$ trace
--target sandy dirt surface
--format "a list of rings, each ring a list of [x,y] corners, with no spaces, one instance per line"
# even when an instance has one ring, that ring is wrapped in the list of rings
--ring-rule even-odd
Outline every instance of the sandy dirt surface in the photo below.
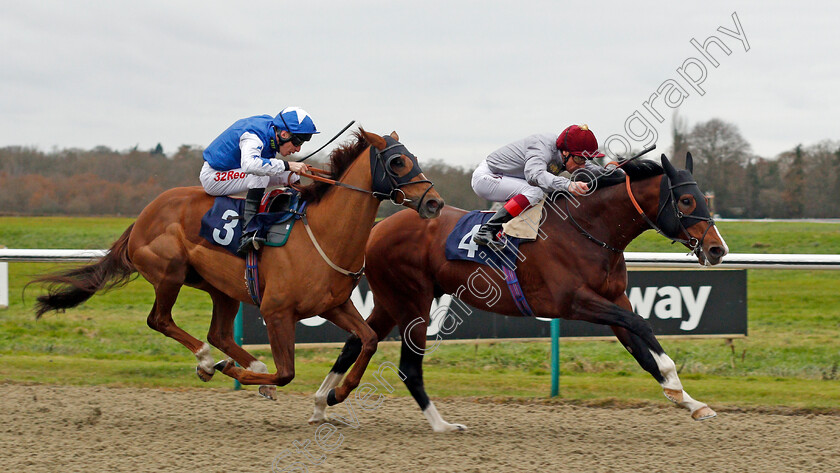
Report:
[[[355,421],[345,405],[331,408],[332,424],[320,429],[307,423],[312,403],[308,396],[281,394],[276,402],[263,400],[250,391],[176,390],[1,384],[0,389],[0,472],[81,472],[86,471],[167,472],[235,472],[298,471],[321,472],[394,471],[401,472],[432,471],[458,472],[471,471],[699,472],[840,472],[840,417],[828,415],[783,415],[759,411],[721,412],[716,420],[693,422],[687,412],[666,405],[631,408],[596,407],[538,402],[499,402],[465,399],[437,400],[436,405],[447,420],[469,425],[466,433],[434,434],[411,398],[383,398],[378,406],[354,402]],[[351,427],[335,419],[336,414],[344,416]]]

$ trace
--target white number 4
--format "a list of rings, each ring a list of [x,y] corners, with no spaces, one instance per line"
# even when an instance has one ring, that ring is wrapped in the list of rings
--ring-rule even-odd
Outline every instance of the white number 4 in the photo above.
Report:
[[[469,233],[465,234],[459,243],[458,250],[467,250],[467,257],[471,258],[475,258],[475,253],[479,248],[477,244],[473,240],[474,235],[476,234],[481,226],[480,224],[476,224]]]

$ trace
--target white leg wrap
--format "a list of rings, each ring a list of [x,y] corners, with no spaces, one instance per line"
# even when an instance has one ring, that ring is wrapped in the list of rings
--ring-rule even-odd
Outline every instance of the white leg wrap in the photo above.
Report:
[[[312,417],[309,420],[310,423],[316,423],[326,421],[327,396],[330,390],[339,385],[344,376],[344,373],[336,373],[331,371],[326,377],[317,391],[314,396],[315,405]]]
[[[215,373],[214,361],[210,353],[211,349],[210,344],[204,343],[201,348],[195,354],[198,362],[198,366],[204,371],[211,374]]]
[[[695,400],[690,396],[689,396],[687,392],[683,391],[682,393],[683,397],[683,402],[677,404],[683,407],[688,409],[692,414],[699,409],[707,406],[706,404]]]
[[[666,390],[665,395],[676,404],[689,410],[693,413],[699,409],[707,406],[707,405],[693,399],[683,388],[678,376],[675,364],[671,358],[666,354],[658,355],[651,350],[652,357],[654,357],[661,373],[665,379],[661,385],[663,389],[678,392],[678,394],[671,395]]]
[[[256,373],[267,373],[269,372],[267,367],[263,362],[259,361],[253,361],[247,368],[248,370],[253,372]]]
[[[426,409],[422,410],[424,415],[429,422],[434,432],[462,431],[468,429],[463,424],[452,424],[445,421],[437,410],[434,404],[430,401]]]
[[[681,390],[683,389],[679,378],[677,372],[675,364],[671,358],[665,353],[658,355],[651,350],[650,352],[655,360],[664,380],[661,385],[664,389]]]

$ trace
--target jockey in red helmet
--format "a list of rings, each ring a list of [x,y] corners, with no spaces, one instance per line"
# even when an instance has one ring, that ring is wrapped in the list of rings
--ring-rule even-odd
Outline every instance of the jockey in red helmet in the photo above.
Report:
[[[558,174],[564,171],[573,172],[581,168],[600,169],[591,159],[604,156],[598,149],[597,139],[587,125],[570,125],[558,135],[546,134],[532,135],[503,147],[490,154],[473,173],[471,184],[476,194],[488,200],[507,203],[483,225],[472,239],[478,244],[498,249],[504,245],[496,238],[502,226],[530,206],[539,202],[545,195],[557,191],[564,191],[580,195],[584,194],[590,189],[586,183],[573,181]]]

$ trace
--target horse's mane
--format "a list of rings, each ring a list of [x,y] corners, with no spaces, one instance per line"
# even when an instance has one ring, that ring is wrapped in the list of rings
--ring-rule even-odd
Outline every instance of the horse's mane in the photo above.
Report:
[[[664,174],[664,170],[660,164],[651,160],[636,159],[625,164],[621,167],[630,178],[631,181],[641,180]]]
[[[620,166],[629,177],[631,181],[644,180],[664,173],[664,169],[656,161],[636,159]],[[595,178],[598,188],[604,188],[625,183],[624,174],[617,172],[606,172],[606,170],[600,174],[596,173]],[[591,185],[592,175],[588,171],[584,173],[578,173],[573,176],[573,180],[577,181],[580,180],[586,182]]]
[[[337,180],[347,169],[352,164],[362,151],[370,145],[359,130],[352,133],[355,140],[344,142],[330,153],[327,169],[330,173],[329,179]],[[311,203],[320,201],[329,189],[334,187],[330,184],[316,181],[311,184],[299,188],[302,199]]]

